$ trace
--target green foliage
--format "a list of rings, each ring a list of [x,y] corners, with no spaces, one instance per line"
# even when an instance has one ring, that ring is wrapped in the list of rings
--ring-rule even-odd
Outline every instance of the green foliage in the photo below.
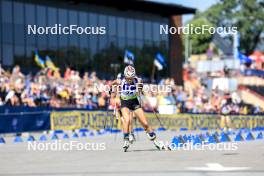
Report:
[[[205,53],[209,46],[210,41],[211,43],[212,35],[208,32],[210,31],[206,31],[203,33],[202,34],[192,33],[189,30],[189,39],[191,43],[192,47],[192,54],[198,54]],[[207,25],[208,26],[207,28],[213,27],[213,24],[212,24],[206,19],[202,17],[197,17],[199,18],[195,18],[187,24],[190,24],[188,25],[194,28],[199,27],[203,28],[202,27],[203,25]],[[185,37],[187,37],[186,35]]]
[[[204,12],[196,15],[195,18],[200,18],[202,17],[207,19],[211,23],[215,26],[220,27],[232,27],[230,26],[237,27],[240,34],[240,50],[247,54],[249,54],[253,52],[257,45],[260,41],[260,37],[264,30],[264,3],[259,0],[223,0],[212,6]]]

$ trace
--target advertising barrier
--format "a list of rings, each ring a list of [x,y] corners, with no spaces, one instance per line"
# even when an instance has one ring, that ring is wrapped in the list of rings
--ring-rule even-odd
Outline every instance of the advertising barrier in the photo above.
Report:
[[[59,112],[53,111],[55,112],[51,112],[50,117],[51,129],[54,130],[60,130],[58,129],[65,130],[71,130],[80,128],[84,128],[101,129],[105,127],[114,128],[120,128],[120,122],[114,117],[113,112],[101,111],[71,111]]]
[[[4,114],[0,114],[0,133],[17,133],[29,131],[39,131],[50,130],[50,113],[48,112],[26,112],[22,113],[11,113],[3,115]]]
[[[88,127],[94,129],[101,129],[104,127],[112,127],[120,129],[121,126],[119,121],[113,116],[112,112],[100,111],[73,111],[69,112],[65,111],[66,112],[52,112],[50,120],[51,120],[51,130],[69,130]],[[187,128],[190,130],[196,130],[201,128],[216,129],[221,127],[221,121],[219,115],[211,114],[210,115],[204,114],[182,114],[164,115],[158,114],[161,122],[165,128],[178,130],[181,128]],[[242,116],[238,115],[230,116],[231,121],[234,128],[247,128],[264,127],[264,116],[246,115]],[[153,128],[159,128],[160,124],[154,114],[150,113],[146,113],[148,120],[150,124]],[[138,120],[134,121],[134,128],[140,126]]]
[[[19,107],[0,107],[0,133],[14,133],[38,131],[51,130],[71,130],[83,128],[95,129],[95,130],[107,128],[121,129],[121,121],[114,116],[112,111],[91,111],[76,109],[54,109],[42,107],[41,108]],[[197,130],[202,128],[213,129],[217,129],[222,128],[221,119],[219,115],[213,114],[175,114],[171,115],[159,114],[158,115],[164,128],[177,130],[184,128],[191,130]],[[232,128],[247,128],[264,127],[264,115],[233,115],[230,116]],[[153,128],[157,128],[161,127],[159,122],[153,113],[146,113],[149,123]],[[141,127],[138,120],[133,120],[133,128]]]
[[[42,107],[38,107],[18,106],[10,106],[4,105],[6,106],[0,106],[0,133],[16,133],[25,132],[51,130],[50,121],[50,112],[55,111],[57,113],[65,111],[68,113],[74,110],[76,110],[76,108],[60,108]]]

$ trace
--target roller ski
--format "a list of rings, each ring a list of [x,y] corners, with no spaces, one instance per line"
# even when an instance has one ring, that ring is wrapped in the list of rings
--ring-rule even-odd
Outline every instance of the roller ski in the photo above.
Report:
[[[165,151],[170,150],[171,150],[170,146],[165,145],[162,141],[154,140],[153,141],[154,144],[158,150],[167,150]]]
[[[128,148],[129,148],[130,144],[129,140],[124,140],[124,145],[123,146],[124,152],[127,152]]]
[[[125,133],[124,136],[124,142],[123,146],[124,152],[128,152],[127,151],[130,145],[129,138],[129,133]]]
[[[136,141],[134,133],[130,133],[129,136],[129,143],[132,144]]]
[[[165,145],[162,141],[158,141],[156,138],[156,134],[153,132],[149,133],[147,133],[148,138],[150,139],[158,150],[171,150],[170,147]]]
[[[153,140],[153,143],[158,150],[165,150],[165,146],[162,142],[155,140]]]

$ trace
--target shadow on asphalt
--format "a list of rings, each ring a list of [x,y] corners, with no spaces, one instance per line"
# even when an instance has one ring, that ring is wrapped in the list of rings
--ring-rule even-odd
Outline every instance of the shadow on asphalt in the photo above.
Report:
[[[235,155],[239,155],[239,153],[225,153],[222,155],[231,155],[231,156]]]
[[[151,151],[160,151],[162,150],[154,149],[142,149],[138,150],[129,150],[126,152],[138,152]]]

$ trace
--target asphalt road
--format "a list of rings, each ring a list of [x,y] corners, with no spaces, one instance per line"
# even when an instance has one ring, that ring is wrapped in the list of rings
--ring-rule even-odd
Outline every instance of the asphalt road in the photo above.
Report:
[[[232,150],[226,150],[218,151],[207,148],[203,150],[190,150],[158,151],[151,142],[147,140],[146,136],[142,131],[136,135],[137,140],[129,149],[125,154],[122,149],[122,135],[108,134],[104,135],[73,139],[63,140],[60,144],[70,143],[72,141],[83,144],[89,144],[87,149],[95,149],[93,150],[78,150],[75,148],[69,151],[63,150],[58,151],[47,147],[48,151],[44,151],[42,146],[38,143],[39,147],[37,151],[29,150],[27,142],[19,143],[12,143],[10,138],[6,138],[7,143],[0,146],[0,176],[9,176],[13,175],[24,176],[70,176],[93,175],[112,175],[116,176],[131,175],[180,175],[184,176],[195,175],[213,175],[217,176],[224,175],[257,175],[264,176],[264,139],[247,142],[240,142],[236,143],[237,147]],[[159,138],[165,142],[170,141],[174,135],[179,134],[176,132],[167,131],[158,133]],[[56,141],[46,141],[41,144],[54,143]]]

